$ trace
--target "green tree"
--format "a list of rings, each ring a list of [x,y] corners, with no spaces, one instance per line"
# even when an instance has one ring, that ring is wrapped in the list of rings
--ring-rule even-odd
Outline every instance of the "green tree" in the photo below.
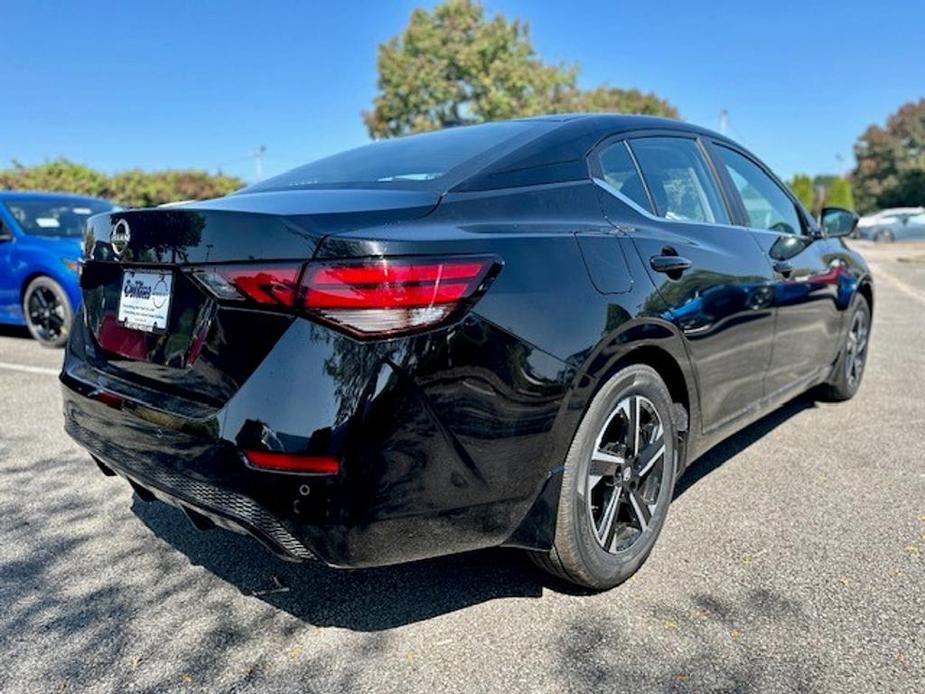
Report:
[[[145,207],[184,200],[194,200],[218,197],[228,194],[242,187],[244,182],[238,178],[196,170],[172,170],[148,172],[137,169],[116,173],[108,182],[108,197],[122,205],[129,207]]]
[[[915,206],[925,204],[925,97],[917,102],[906,103],[895,113],[889,116],[884,129],[877,125],[870,126],[860,137],[854,147],[857,165],[852,175],[852,181],[859,210],[865,212],[891,206]]]
[[[679,118],[679,114],[676,108],[653,93],[644,93],[637,89],[624,89],[606,86],[589,90],[572,89],[560,95],[555,103],[551,104],[548,112],[606,112],[629,113]]]
[[[528,26],[519,20],[508,21],[501,13],[488,20],[478,0],[447,0],[430,10],[415,9],[404,32],[379,47],[378,65],[380,93],[375,97],[372,110],[362,113],[371,137],[387,137],[442,128],[446,126],[573,110],[630,111],[678,117],[677,109],[653,94],[607,86],[588,91],[577,88],[577,66],[545,64],[539,57],[530,42]]]
[[[244,182],[238,178],[196,170],[171,170],[150,172],[134,169],[108,176],[86,166],[63,159],[57,159],[28,168],[15,161],[10,169],[0,170],[0,189],[13,190],[35,190],[53,192],[67,192],[106,198],[126,207],[154,206],[168,202],[211,198],[225,195],[243,186]]]
[[[802,174],[797,174],[791,180],[789,186],[796,197],[797,197],[807,210],[812,211],[815,205],[815,193],[813,181],[808,175]]]
[[[0,170],[0,189],[31,190],[53,192],[68,192],[92,196],[103,196],[106,190],[107,177],[102,173],[83,165],[59,158],[31,167],[27,167],[15,161],[10,169]]]
[[[851,184],[847,178],[841,177],[837,177],[832,180],[827,189],[825,199],[825,206],[840,207],[853,210],[855,206],[855,202]]]

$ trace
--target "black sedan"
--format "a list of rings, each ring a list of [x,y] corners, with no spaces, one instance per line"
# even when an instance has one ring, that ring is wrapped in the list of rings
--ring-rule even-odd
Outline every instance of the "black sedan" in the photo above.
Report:
[[[219,526],[250,534],[284,557],[344,567],[374,566],[499,545],[527,549],[542,567],[574,583],[602,589],[623,582],[646,560],[665,522],[675,483],[683,470],[716,443],[808,388],[833,401],[853,397],[863,376],[873,304],[872,280],[863,259],[842,242],[858,221],[850,211],[827,208],[818,224],[759,160],[726,137],[676,121],[631,116],[577,115],[500,122],[378,142],[309,164],[224,198],[172,208],[113,212],[92,218],[83,244],[82,306],[71,335],[62,374],[67,432],[91,453],[103,473],[123,475],[142,499],[174,503],[201,529]]]

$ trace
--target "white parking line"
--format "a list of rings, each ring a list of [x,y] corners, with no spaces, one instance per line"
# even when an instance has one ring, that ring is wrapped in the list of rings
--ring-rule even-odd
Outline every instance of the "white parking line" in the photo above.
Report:
[[[61,370],[51,368],[32,366],[27,365],[3,362],[0,362],[0,369],[4,369],[26,373],[30,373],[57,376]]]

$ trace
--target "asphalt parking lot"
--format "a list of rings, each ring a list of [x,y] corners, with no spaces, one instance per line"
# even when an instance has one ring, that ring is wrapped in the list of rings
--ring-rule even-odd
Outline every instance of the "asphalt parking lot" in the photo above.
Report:
[[[576,593],[538,573],[515,551],[487,551],[392,568],[350,573],[277,561],[251,540],[221,530],[198,534],[176,509],[135,499],[125,481],[102,477],[87,455],[63,434],[56,371],[61,354],[41,349],[16,330],[0,334],[0,691],[111,691],[154,690],[474,692],[514,691],[753,692],[922,692],[925,683],[925,248],[865,246],[877,283],[871,355],[861,393],[850,403],[832,406],[802,396],[711,452],[682,478],[662,539],[640,573],[615,591],[592,595]]]

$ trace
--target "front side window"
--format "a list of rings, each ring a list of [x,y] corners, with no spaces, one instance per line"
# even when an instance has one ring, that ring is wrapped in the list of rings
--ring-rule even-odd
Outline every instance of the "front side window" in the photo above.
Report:
[[[673,137],[653,137],[632,140],[630,144],[656,208],[656,213],[666,219],[705,223],[729,224],[730,220],[717,184],[696,142],[692,139]]]
[[[793,202],[775,181],[771,178],[756,164],[741,154],[719,145],[716,150],[742,200],[750,227],[756,229],[765,229],[780,233],[801,234],[803,228],[800,216]]]

